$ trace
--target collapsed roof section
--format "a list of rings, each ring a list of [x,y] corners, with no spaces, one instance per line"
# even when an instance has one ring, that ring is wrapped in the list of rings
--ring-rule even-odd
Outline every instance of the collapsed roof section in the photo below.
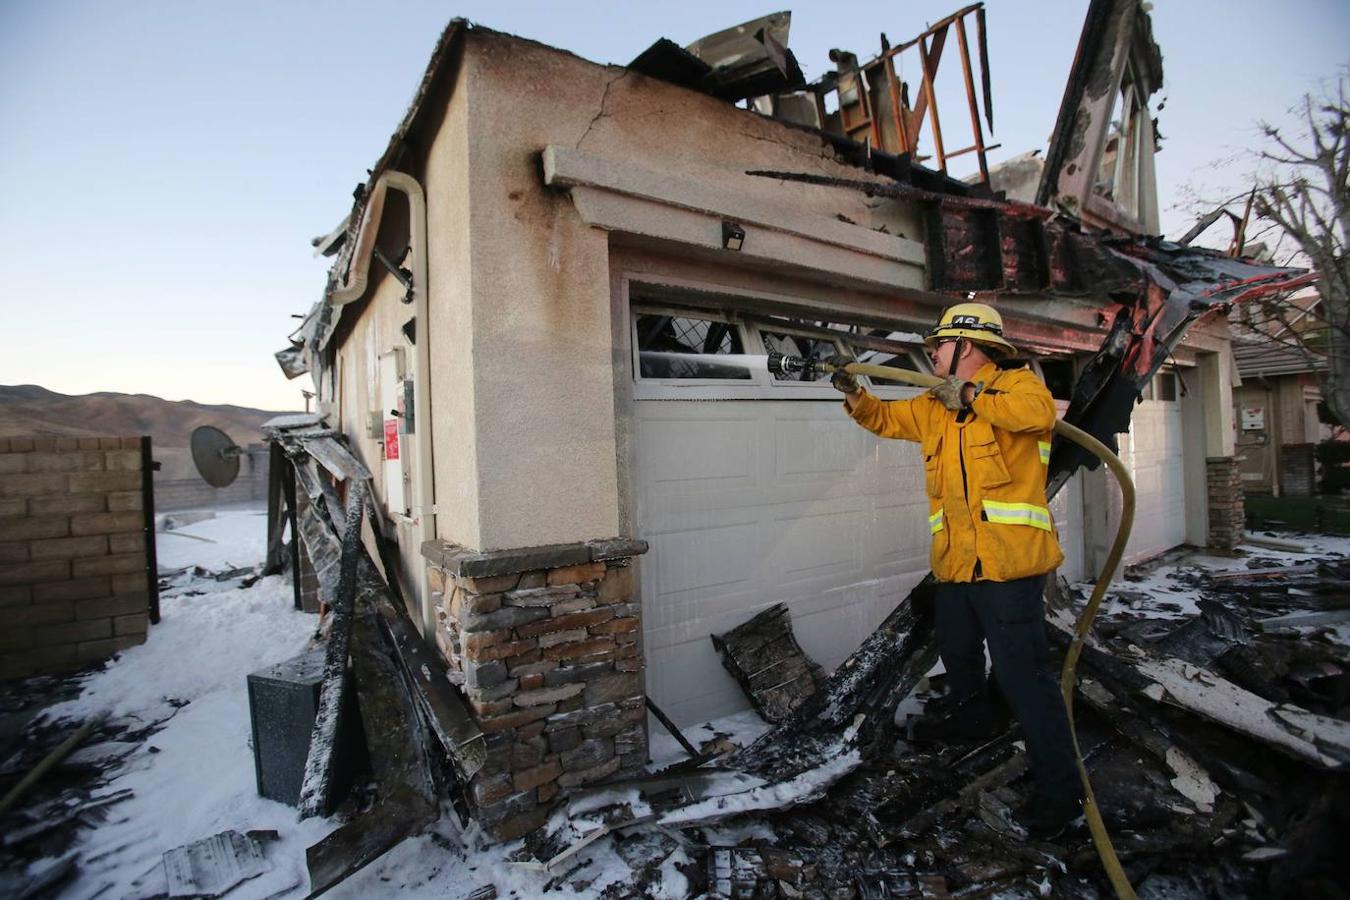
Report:
[[[992,98],[983,3],[976,3],[942,19],[915,37],[893,47],[883,32],[879,54],[862,64],[853,52],[837,49],[829,53],[836,70],[807,85],[791,51],[786,46],[791,13],[782,11],[703,38],[684,48],[663,37],[629,64],[631,70],[728,100],[752,100],[751,108],[767,116],[841,138],[862,147],[866,158],[878,151],[923,162],[934,161],[938,172],[947,173],[947,160],[969,153],[977,153],[981,186],[989,181],[981,114],[989,131],[993,131]],[[960,59],[972,131],[970,145],[950,150],[944,140],[934,87],[947,40],[954,34]],[[897,76],[897,62],[903,55],[913,57],[921,77],[915,86]],[[933,147],[929,155],[919,155],[919,139],[926,127]],[[978,59],[979,97],[970,36],[972,30]]]
[[[1053,207],[1093,225],[1136,233],[1158,232],[1156,188],[1152,159],[1159,138],[1147,101],[1163,84],[1162,54],[1153,37],[1147,6],[1138,0],[1093,0],[1088,11],[1049,148],[1036,197],[1037,205]]]
[[[990,190],[982,121],[992,130],[992,95],[983,4],[964,7],[908,41],[892,46],[883,33],[880,54],[863,64],[846,51],[831,51],[837,70],[807,85],[787,44],[791,14],[777,13],[710,35],[682,48],[662,38],[630,64],[630,69],[729,101],[747,100],[748,107],[789,126],[812,129],[831,147],[837,160],[894,182],[828,180],[816,174],[750,171],[746,174],[857,188],[871,195],[913,200],[925,208],[928,286],[935,298],[976,293],[1084,296],[1104,305],[1145,303],[1156,272],[1193,262],[1192,277],[1164,277],[1163,295],[1185,282],[1187,297],[1257,277],[1269,279],[1273,271],[1233,259],[1220,271],[1208,252],[1168,247],[1162,269],[1136,264],[1163,246],[1142,237],[1119,239],[1101,233],[1101,228],[1141,236],[1156,230],[1156,192],[1153,185],[1152,152],[1156,138],[1146,100],[1162,83],[1162,62],[1145,7],[1139,0],[1092,0],[1034,204],[1010,201]],[[352,213],[338,229],[315,241],[316,252],[335,257],[324,294],[277,359],[289,378],[314,369],[315,355],[326,349],[338,326],[342,307],[377,262],[406,284],[408,273],[373,247],[383,204],[380,178],[398,167],[413,137],[437,118],[425,109],[429,96],[441,96],[471,25],[457,18],[444,30],[410,106],[367,182],[357,188]],[[974,140],[969,146],[947,150],[932,88],[947,43],[956,45]],[[978,155],[980,178],[969,184],[946,174],[946,161],[967,151]],[[918,55],[919,84],[899,80],[896,61],[903,52]],[[919,153],[924,130],[931,155]]]
[[[724,100],[736,101],[793,90],[806,82],[794,55],[786,48],[791,18],[791,12],[778,12],[704,37],[684,48],[665,38],[660,39],[629,64],[628,69],[685,87],[702,91]]]

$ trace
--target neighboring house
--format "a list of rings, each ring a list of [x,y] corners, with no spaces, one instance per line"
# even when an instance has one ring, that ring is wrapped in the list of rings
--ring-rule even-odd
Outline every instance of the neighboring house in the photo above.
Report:
[[[526,831],[558,791],[640,768],[646,757],[642,702],[647,696],[683,725],[747,706],[708,640],[771,604],[787,603],[802,647],[827,669],[844,659],[928,571],[928,521],[920,447],[872,438],[847,419],[828,380],[776,380],[763,365],[766,352],[850,352],[865,360],[926,371],[920,336],[954,298],[974,294],[1000,305],[1011,341],[1038,356],[1055,396],[1066,401],[1078,367],[1099,349],[1116,307],[1080,265],[1097,239],[1038,225],[1058,208],[1124,232],[1157,230],[1148,99],[1162,75],[1140,2],[1094,3],[1044,177],[1045,210],[1003,205],[988,192],[879,150],[867,131],[890,108],[912,130],[922,118],[866,64],[835,75],[841,111],[826,114],[818,91],[762,88],[789,123],[731,104],[730,89],[660,43],[628,68],[594,64],[560,50],[456,21],[443,34],[412,106],[359,195],[351,219],[320,245],[337,256],[325,299],[281,358],[289,373],[312,372],[320,411],[374,472],[379,506],[400,552],[390,572],[461,682],[500,763],[474,778],[474,802],[499,837]],[[1211,503],[1226,511],[1235,491],[1229,340],[1223,321],[1194,327],[1135,414],[1121,451],[1140,492],[1129,560],[1211,538]],[[1073,480],[1053,504],[1070,580],[1093,575],[1107,552],[1115,493],[1099,471]],[[1122,128],[1101,114],[1116,96],[1128,112]],[[840,185],[763,177],[754,171],[796,173]],[[914,389],[876,382],[881,397],[913,397]],[[867,122],[847,114],[870,96]],[[763,46],[782,56],[769,28]]]
[[[1316,492],[1316,468],[1313,451],[1316,443],[1331,438],[1331,429],[1320,422],[1317,409],[1322,398],[1321,378],[1326,369],[1325,356],[1317,352],[1315,336],[1308,331],[1317,327],[1315,317],[1298,311],[1300,303],[1296,298],[1289,307],[1294,320],[1289,326],[1266,323],[1262,331],[1236,322],[1233,350],[1242,385],[1234,390],[1237,453],[1244,492],[1283,496],[1308,496]]]

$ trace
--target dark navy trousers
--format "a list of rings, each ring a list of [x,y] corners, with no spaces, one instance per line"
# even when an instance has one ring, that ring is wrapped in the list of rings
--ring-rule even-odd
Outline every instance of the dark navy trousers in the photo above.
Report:
[[[988,700],[984,646],[987,640],[994,676],[1022,730],[1038,792],[1053,798],[1078,797],[1081,791],[1074,758],[1068,721],[1044,628],[1043,575],[1005,582],[938,583],[935,601],[935,625],[940,654],[947,673],[952,698],[978,714],[987,711]]]

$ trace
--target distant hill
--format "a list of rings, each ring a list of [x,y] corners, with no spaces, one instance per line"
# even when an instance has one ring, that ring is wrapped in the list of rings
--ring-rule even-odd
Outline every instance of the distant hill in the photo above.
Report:
[[[0,437],[23,436],[102,436],[151,435],[157,447],[187,447],[192,430],[201,425],[211,425],[221,429],[242,446],[262,440],[261,425],[269,419],[284,413],[230,405],[210,405],[187,401],[168,401],[151,395],[104,392],[82,395],[65,395],[34,385],[0,386]]]

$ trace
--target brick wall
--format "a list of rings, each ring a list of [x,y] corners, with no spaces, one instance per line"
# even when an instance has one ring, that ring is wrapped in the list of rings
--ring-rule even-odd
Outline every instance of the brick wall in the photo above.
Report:
[[[647,549],[642,541],[610,541],[478,554],[432,541],[422,552],[433,562],[432,583],[438,614],[437,643],[487,739],[488,761],[472,779],[468,789],[478,822],[497,839],[508,841],[544,823],[553,802],[575,789],[639,772],[646,763],[645,692],[640,620],[630,559]]]
[[[1220,550],[1232,550],[1242,541],[1245,521],[1245,510],[1240,468],[1237,460],[1231,456],[1206,459],[1208,514],[1209,518],[1208,535],[1208,546]]]
[[[136,437],[72,438],[0,438],[0,678],[15,678],[37,673],[66,671],[107,658],[119,650],[145,641],[147,635],[149,594],[146,535],[142,497],[141,440]]]

